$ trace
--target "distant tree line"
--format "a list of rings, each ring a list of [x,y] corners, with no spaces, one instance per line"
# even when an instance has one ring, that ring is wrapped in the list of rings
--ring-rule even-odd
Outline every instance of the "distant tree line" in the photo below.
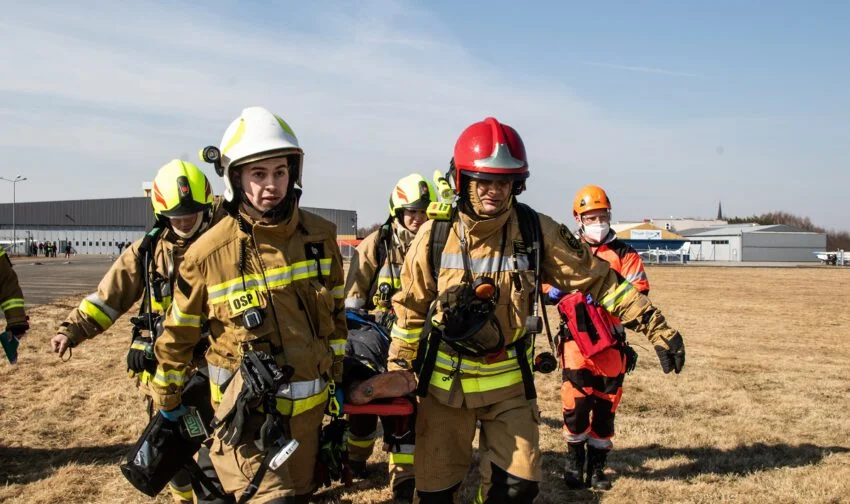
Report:
[[[727,219],[730,224],[756,223],[762,225],[773,225],[780,224],[792,226],[806,231],[826,233],[827,237],[827,249],[832,250],[841,249],[846,250],[850,250],[850,233],[845,231],[827,230],[812,223],[811,218],[797,216],[786,212],[776,211],[748,217],[732,217]]]

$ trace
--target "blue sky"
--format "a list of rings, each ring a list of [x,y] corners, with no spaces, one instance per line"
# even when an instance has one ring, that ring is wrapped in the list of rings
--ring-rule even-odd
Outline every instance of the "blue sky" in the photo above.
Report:
[[[526,142],[532,173],[524,200],[561,221],[568,219],[573,195],[580,186],[593,182],[609,189],[617,219],[679,216],[714,217],[719,199],[730,216],[782,210],[805,215],[827,228],[850,229],[847,189],[850,185],[850,2],[393,2],[309,2],[290,12],[291,2],[193,2],[175,3],[52,3],[6,5],[0,25],[0,144],[7,157],[0,176],[25,175],[30,180],[18,185],[18,201],[133,196],[169,158],[185,156],[193,160],[199,146],[218,143],[226,126],[245,106],[262,105],[287,119],[306,149],[304,205],[356,209],[362,226],[384,218],[386,197],[395,180],[414,170],[427,174],[447,166],[456,137],[469,124],[491,114],[518,129]],[[11,188],[0,186],[0,202],[11,201]]]

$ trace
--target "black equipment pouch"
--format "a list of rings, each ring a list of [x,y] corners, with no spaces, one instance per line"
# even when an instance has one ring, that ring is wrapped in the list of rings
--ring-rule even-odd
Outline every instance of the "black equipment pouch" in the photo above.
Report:
[[[137,489],[148,496],[155,497],[184,465],[193,462],[193,457],[207,436],[202,420],[196,410],[191,410],[177,422],[171,422],[158,413],[153,417],[140,438],[126,456],[126,462],[120,465],[120,469],[127,480]]]

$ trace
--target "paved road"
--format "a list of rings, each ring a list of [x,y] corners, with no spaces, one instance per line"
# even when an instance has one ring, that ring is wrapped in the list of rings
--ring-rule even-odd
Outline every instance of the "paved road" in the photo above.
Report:
[[[98,283],[113,262],[110,256],[100,255],[80,255],[69,259],[57,258],[17,258],[13,259],[14,268],[19,278],[27,306],[43,304],[68,296],[82,295],[94,292]]]

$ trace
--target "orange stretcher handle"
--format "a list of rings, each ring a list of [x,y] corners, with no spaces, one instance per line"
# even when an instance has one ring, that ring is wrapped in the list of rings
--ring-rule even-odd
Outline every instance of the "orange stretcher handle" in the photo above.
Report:
[[[343,413],[348,414],[356,414],[354,415],[364,414],[384,416],[404,416],[411,415],[414,411],[413,405],[408,399],[402,398],[395,398],[390,402],[379,402],[357,405],[346,403],[343,409]]]

